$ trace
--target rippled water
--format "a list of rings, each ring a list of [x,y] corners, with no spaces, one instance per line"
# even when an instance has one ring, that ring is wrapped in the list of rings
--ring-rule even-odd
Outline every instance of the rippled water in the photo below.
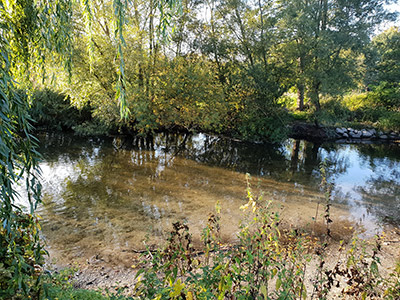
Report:
[[[315,144],[303,141],[289,140],[279,146],[245,143],[201,134],[191,136],[179,135],[159,135],[151,139],[129,138],[102,139],[98,138],[85,139],[67,135],[48,135],[40,137],[42,144],[40,151],[45,156],[41,165],[43,176],[43,204],[38,211],[43,219],[43,233],[51,249],[65,258],[109,257],[114,263],[124,263],[130,259],[130,249],[144,249],[143,239],[152,246],[162,243],[175,220],[186,220],[197,241],[209,215],[213,212],[215,204],[218,200],[222,207],[222,233],[225,240],[235,240],[235,234],[242,216],[239,207],[245,203],[246,173],[250,173],[252,186],[256,190],[263,190],[266,198],[274,200],[276,209],[280,210],[284,222],[294,226],[311,224],[313,217],[322,220],[323,203],[324,198],[319,186],[321,179],[319,168],[320,163],[325,160],[328,166],[328,179],[335,183],[332,215],[339,234],[343,227],[357,225],[367,234],[372,234],[384,224],[400,224],[400,144],[341,145],[335,144]]]

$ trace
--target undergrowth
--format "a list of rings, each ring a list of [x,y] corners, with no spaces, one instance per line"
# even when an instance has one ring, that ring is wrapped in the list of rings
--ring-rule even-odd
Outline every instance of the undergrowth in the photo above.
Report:
[[[371,127],[386,131],[400,131],[400,112],[398,106],[389,107],[382,104],[379,97],[375,94],[371,92],[370,93],[352,94],[346,95],[342,97],[330,97],[326,96],[321,99],[321,111],[317,112],[312,107],[306,106],[306,110],[298,112],[294,106],[288,106],[292,121],[300,121],[313,122],[317,119],[320,124],[327,126],[362,128]]]

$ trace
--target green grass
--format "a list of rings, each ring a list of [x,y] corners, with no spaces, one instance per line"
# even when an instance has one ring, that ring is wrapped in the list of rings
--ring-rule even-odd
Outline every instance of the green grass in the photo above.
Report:
[[[58,286],[56,285],[51,285],[50,287],[49,285],[48,295],[47,299],[60,300],[104,300],[109,299],[111,298],[107,296],[103,296],[100,292],[96,291],[80,289],[75,289],[72,287],[67,288]]]

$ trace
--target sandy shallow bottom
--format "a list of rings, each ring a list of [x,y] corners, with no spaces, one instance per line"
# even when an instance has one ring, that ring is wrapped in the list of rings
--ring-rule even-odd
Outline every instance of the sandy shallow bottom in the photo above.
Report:
[[[163,244],[172,228],[172,224],[177,221],[184,222],[189,226],[195,245],[201,243],[201,234],[209,216],[214,213],[216,204],[221,207],[221,233],[224,243],[235,242],[240,222],[244,216],[240,207],[246,203],[246,175],[220,168],[197,164],[191,161],[176,158],[174,168],[166,170],[156,178],[150,178],[146,172],[139,174],[127,167],[123,173],[105,172],[100,182],[90,174],[79,173],[80,178],[87,175],[87,179],[65,180],[61,192],[48,186],[43,205],[39,212],[43,218],[42,225],[44,237],[52,254],[51,258],[61,263],[73,261],[83,263],[94,257],[102,259],[111,265],[131,266],[132,252],[145,249],[145,244],[153,248]],[[318,187],[310,187],[277,181],[269,178],[255,177],[250,180],[254,196],[263,194],[263,202],[272,201],[272,210],[276,210],[285,226],[312,230],[323,220],[325,199]],[[366,219],[356,219],[345,204],[336,204],[331,205],[332,230],[335,240],[348,235],[348,228],[355,228],[365,237],[370,237],[382,229]],[[126,172],[135,175],[135,181],[128,180],[132,176],[127,176]]]

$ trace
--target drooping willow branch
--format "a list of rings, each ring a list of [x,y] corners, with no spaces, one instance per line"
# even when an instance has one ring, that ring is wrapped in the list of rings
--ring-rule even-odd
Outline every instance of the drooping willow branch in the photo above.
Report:
[[[125,44],[123,33],[124,26],[127,21],[125,12],[128,6],[128,0],[113,0],[115,33],[115,38],[117,54],[117,58],[119,61],[119,67],[117,72],[118,76],[116,87],[116,93],[115,97],[119,103],[120,109],[120,117],[127,119],[130,113],[127,103],[126,94],[126,88],[125,75],[124,71],[125,67],[123,51]],[[180,12],[182,7],[181,0],[158,0],[154,2],[154,6],[158,9],[160,14],[159,19],[159,24],[158,28],[165,41],[168,39],[168,29],[174,30],[172,25],[171,27],[171,20],[175,12]]]

